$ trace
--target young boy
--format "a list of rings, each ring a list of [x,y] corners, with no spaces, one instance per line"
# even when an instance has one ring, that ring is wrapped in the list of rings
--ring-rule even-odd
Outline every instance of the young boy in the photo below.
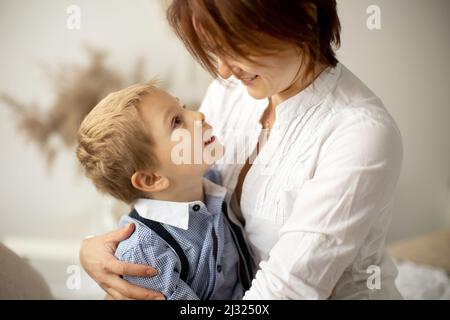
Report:
[[[162,292],[167,299],[240,299],[251,280],[249,254],[238,228],[227,217],[227,206],[224,201],[226,189],[220,185],[220,176],[217,172],[209,170],[210,165],[205,161],[180,161],[179,157],[198,153],[210,156],[210,163],[220,156],[220,144],[211,133],[212,129],[206,122],[202,113],[186,109],[178,100],[151,83],[135,85],[109,95],[100,102],[86,117],[80,127],[78,139],[77,157],[85,169],[87,175],[101,192],[107,193],[133,206],[132,213],[121,218],[120,224],[135,223],[136,228],[132,236],[119,244],[116,253],[117,258],[128,262],[151,265],[159,271],[155,277],[124,277],[130,283]],[[180,143],[174,140],[176,134],[188,139],[179,153]],[[196,132],[199,128],[202,132],[201,137]]]

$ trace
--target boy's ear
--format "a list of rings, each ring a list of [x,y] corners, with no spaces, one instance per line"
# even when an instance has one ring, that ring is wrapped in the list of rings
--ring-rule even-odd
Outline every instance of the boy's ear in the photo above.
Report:
[[[154,173],[150,173],[141,171],[136,171],[131,178],[131,182],[134,188],[135,188],[146,193],[160,192],[168,188],[170,184],[169,179],[164,176],[159,175]]]

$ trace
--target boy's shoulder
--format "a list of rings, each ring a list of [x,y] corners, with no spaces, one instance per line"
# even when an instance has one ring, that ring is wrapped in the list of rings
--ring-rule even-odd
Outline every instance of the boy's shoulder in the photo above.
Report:
[[[130,255],[137,251],[142,251],[146,249],[151,247],[153,251],[166,251],[167,247],[162,239],[152,230],[137,220],[132,218],[128,214],[122,216],[119,223],[119,227],[123,227],[130,223],[134,223],[135,227],[133,234],[128,238],[120,242],[117,248],[115,253],[116,257],[121,258]]]

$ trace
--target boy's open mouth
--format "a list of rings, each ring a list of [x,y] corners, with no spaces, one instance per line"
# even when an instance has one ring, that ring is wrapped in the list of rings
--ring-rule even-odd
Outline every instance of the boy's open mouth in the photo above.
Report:
[[[259,75],[255,75],[251,77],[240,78],[241,82],[246,86],[249,86],[258,76]]]
[[[214,142],[216,138],[215,136],[211,136],[204,144],[206,146]]]

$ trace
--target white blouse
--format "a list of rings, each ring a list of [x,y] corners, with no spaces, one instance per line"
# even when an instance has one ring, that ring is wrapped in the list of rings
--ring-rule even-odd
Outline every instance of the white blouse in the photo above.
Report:
[[[402,142],[399,130],[380,100],[360,80],[340,63],[334,68],[328,68],[306,89],[277,106],[276,119],[268,139],[254,161],[244,180],[240,204],[241,213],[236,212],[242,223],[259,269],[244,299],[328,299],[335,288],[334,299],[379,299],[402,298],[394,285],[397,269],[384,249],[385,241],[391,218],[391,205],[402,162]],[[256,147],[262,129],[259,120],[268,103],[268,99],[256,100],[249,96],[245,87],[234,78],[227,80],[215,80],[210,86],[200,109],[225,147],[225,157],[218,162],[217,168],[221,171],[224,185],[228,190],[228,202],[236,186],[239,174],[246,160]]]

